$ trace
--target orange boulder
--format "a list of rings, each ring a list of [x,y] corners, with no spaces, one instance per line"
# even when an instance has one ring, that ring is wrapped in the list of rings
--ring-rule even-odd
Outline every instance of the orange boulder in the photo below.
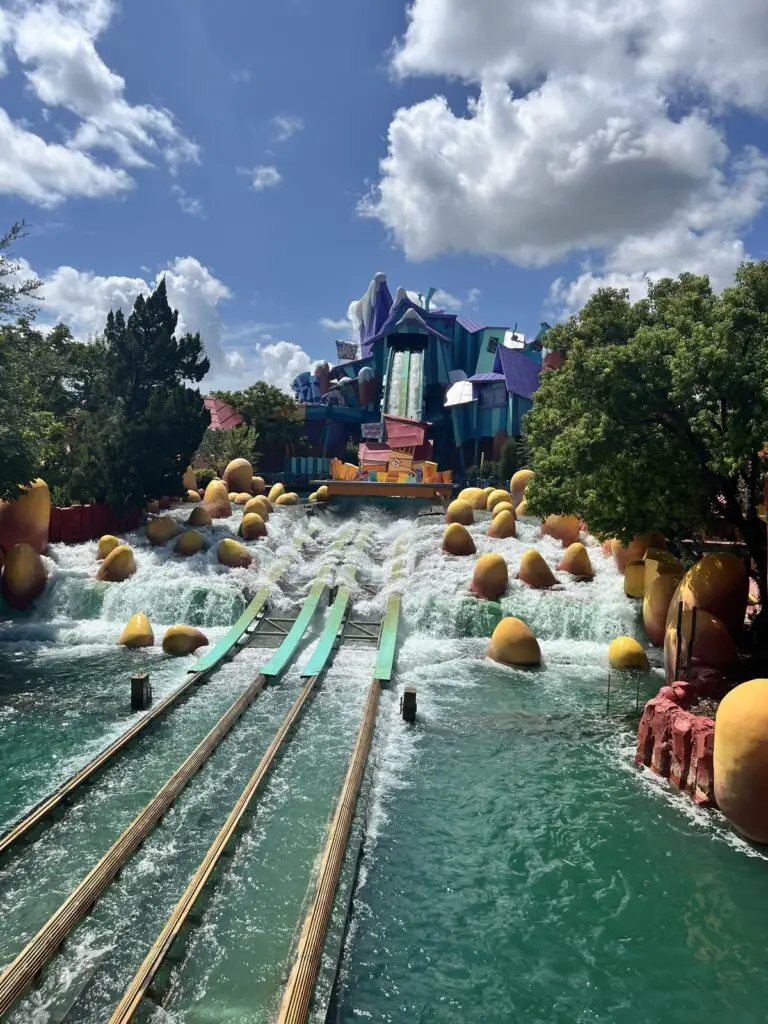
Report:
[[[591,563],[588,552],[583,544],[579,542],[575,542],[567,548],[560,562],[557,567],[559,571],[564,571],[574,576],[582,578],[592,578],[594,575],[594,570]]]
[[[513,512],[508,511],[504,511],[494,517],[487,532],[487,536],[503,539],[512,538],[516,537],[516,519]]]
[[[556,584],[557,580],[550,568],[541,555],[536,549],[528,549],[523,555],[517,577],[523,582],[535,589],[546,589]]]
[[[442,550],[450,555],[463,556],[470,555],[476,553],[476,548],[473,540],[467,529],[462,525],[458,523],[454,523],[447,526],[443,536]]]
[[[22,610],[27,608],[44,590],[46,583],[46,573],[42,557],[32,544],[22,541],[10,548],[5,557],[2,579],[2,594],[8,605],[15,609]]]
[[[546,518],[542,524],[541,529],[542,536],[550,536],[561,542],[564,548],[568,548],[571,544],[579,542],[580,534],[580,521],[577,516],[553,515]]]
[[[214,479],[210,481],[206,488],[203,499],[202,505],[209,513],[212,519],[221,518],[226,518],[232,515],[232,510],[226,486],[223,481]]]
[[[505,561],[499,554],[487,554],[480,557],[475,566],[470,591],[477,597],[489,600],[496,601],[508,588],[508,569]]]
[[[48,543],[51,509],[51,501],[48,485],[42,479],[37,479],[28,487],[24,487],[21,494],[16,500],[8,502],[0,501],[0,548],[7,552],[15,545],[21,543],[30,544],[39,554],[44,551]]]

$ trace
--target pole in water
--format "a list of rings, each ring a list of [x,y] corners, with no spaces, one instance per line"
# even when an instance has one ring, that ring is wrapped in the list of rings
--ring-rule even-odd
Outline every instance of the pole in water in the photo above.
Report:
[[[402,717],[405,721],[411,724],[415,722],[417,710],[416,691],[416,687],[406,687],[400,702],[400,706]]]
[[[152,700],[152,692],[149,673],[139,673],[131,676],[131,710],[146,710],[151,706]]]
[[[610,701],[611,679],[611,674],[609,671],[608,676],[607,698],[606,713],[608,716],[610,713]]]

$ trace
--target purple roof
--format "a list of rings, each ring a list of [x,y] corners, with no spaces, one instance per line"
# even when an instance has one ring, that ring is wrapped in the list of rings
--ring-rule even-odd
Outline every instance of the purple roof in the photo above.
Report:
[[[508,391],[522,397],[530,399],[539,386],[540,367],[530,356],[526,356],[521,350],[508,348],[502,345],[497,348],[494,366],[494,372],[502,371],[506,381]]]
[[[473,383],[487,383],[505,381],[505,377],[503,373],[497,373],[494,372],[490,373],[481,373],[468,378],[469,381]]]
[[[475,333],[485,328],[483,326],[472,319],[464,315],[458,315],[456,318],[457,322],[470,333]]]
[[[393,306],[388,317],[376,334],[368,338],[362,343],[361,352],[363,358],[368,358],[372,354],[374,345],[378,341],[392,334],[399,322],[410,308],[415,310],[424,322],[424,326],[427,332],[443,341],[450,343],[451,339],[427,324],[425,311],[408,299],[402,299],[397,305]]]

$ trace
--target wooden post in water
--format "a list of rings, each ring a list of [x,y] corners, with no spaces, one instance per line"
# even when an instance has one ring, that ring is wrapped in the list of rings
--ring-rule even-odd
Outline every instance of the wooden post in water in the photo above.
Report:
[[[131,710],[146,710],[151,706],[152,700],[152,692],[150,678],[147,673],[139,673],[131,676]]]
[[[416,687],[407,687],[404,691],[400,704],[402,718],[407,722],[411,724],[415,722],[417,710],[416,691]]]

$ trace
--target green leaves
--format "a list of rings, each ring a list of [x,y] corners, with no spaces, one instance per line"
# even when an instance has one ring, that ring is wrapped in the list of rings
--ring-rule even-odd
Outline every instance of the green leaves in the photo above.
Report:
[[[214,393],[242,416],[246,424],[254,429],[257,435],[263,468],[267,470],[282,469],[286,457],[302,455],[306,448],[305,426],[296,402],[279,389],[261,380],[242,391],[232,392],[219,391]]]

